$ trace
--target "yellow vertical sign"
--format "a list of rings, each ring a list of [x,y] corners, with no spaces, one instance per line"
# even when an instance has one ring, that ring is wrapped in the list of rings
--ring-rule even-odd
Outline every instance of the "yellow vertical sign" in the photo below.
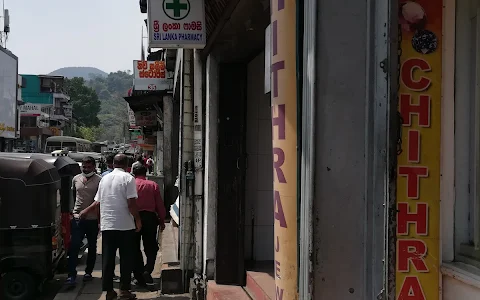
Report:
[[[274,217],[275,277],[275,285],[276,300],[290,300],[298,298],[297,269],[297,248],[298,244],[297,237],[297,98],[296,71],[296,0],[271,0],[271,7],[272,14],[271,19],[272,36],[271,81],[272,115],[274,191]]]
[[[442,16],[443,4],[441,0],[404,1],[400,5],[400,22],[402,34],[401,48],[402,48],[400,79],[399,110],[402,117],[402,151],[398,158],[397,189],[397,247],[396,282],[397,300],[439,300],[440,239],[440,158],[442,54]]]

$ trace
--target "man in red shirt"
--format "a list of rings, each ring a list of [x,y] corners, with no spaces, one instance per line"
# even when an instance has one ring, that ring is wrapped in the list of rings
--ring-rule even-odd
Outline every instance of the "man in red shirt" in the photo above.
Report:
[[[137,234],[136,247],[137,251],[135,259],[134,277],[139,285],[149,284],[153,284],[153,278],[150,276],[154,269],[158,250],[159,250],[157,239],[157,227],[160,226],[160,231],[165,228],[164,222],[166,214],[164,203],[161,198],[159,185],[153,181],[146,179],[147,170],[145,165],[139,164],[132,167],[132,172],[135,177],[138,196],[136,202],[142,224],[142,228]],[[143,241],[144,250],[147,260],[144,266],[143,257],[140,248],[140,239],[144,240]]]

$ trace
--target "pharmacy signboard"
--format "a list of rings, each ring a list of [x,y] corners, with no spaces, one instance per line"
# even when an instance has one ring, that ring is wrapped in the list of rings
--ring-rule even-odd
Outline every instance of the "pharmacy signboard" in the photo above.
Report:
[[[149,48],[187,48],[204,49],[206,42],[205,13],[204,0],[148,0],[148,21],[149,43]]]

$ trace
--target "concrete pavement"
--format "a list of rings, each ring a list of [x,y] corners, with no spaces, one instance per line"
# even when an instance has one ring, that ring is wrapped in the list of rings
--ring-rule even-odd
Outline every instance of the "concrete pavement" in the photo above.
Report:
[[[166,224],[166,229],[161,235],[161,241],[160,246],[162,250],[158,252],[155,269],[152,275],[155,282],[155,286],[151,291],[141,288],[132,287],[133,291],[137,296],[138,299],[152,300],[157,299],[175,299],[182,300],[191,299],[187,294],[181,295],[161,295],[161,287],[160,280],[163,262],[167,262],[171,261],[172,257],[176,255],[176,251],[172,249],[176,243],[178,236],[175,229],[170,224]],[[102,300],[106,298],[102,291],[101,284],[102,268],[101,264],[102,260],[101,245],[102,241],[100,234],[97,245],[97,259],[93,274],[93,281],[86,283],[82,283],[85,265],[84,264],[85,257],[82,259],[77,268],[78,272],[77,284],[75,288],[71,288],[63,287],[56,296],[54,300]],[[117,253],[116,271],[116,275],[120,275],[119,262]],[[114,284],[118,289],[118,280]]]

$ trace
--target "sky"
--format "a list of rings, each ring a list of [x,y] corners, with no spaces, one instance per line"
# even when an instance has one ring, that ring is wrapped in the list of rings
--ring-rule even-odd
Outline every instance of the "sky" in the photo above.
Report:
[[[138,0],[9,0],[3,0],[10,16],[10,33],[5,47],[13,52],[19,59],[19,74],[47,74],[61,67],[72,67],[76,66],[95,67],[108,73],[120,70],[132,70],[133,60],[140,58],[141,48],[141,31],[147,14],[141,14]]]

